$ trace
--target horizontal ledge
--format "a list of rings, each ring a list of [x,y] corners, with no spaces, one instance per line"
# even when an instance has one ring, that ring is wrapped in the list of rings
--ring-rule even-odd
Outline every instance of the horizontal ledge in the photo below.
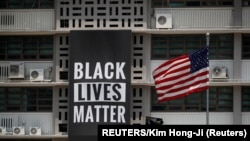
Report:
[[[2,81],[0,84],[2,86],[8,87],[15,86],[38,86],[40,87],[45,86],[43,87],[50,86],[69,86],[69,82],[48,82],[44,81],[38,82],[25,81],[15,82],[5,81],[7,82]],[[212,86],[239,86],[250,85],[250,81],[238,80],[227,79],[223,80],[220,80],[222,81],[216,80],[217,81],[210,80],[209,85]],[[155,85],[154,82],[145,81],[141,81],[139,80],[137,81],[131,81],[131,85],[134,86],[153,86]]]
[[[50,86],[67,86],[70,84],[67,82],[49,82],[43,81],[39,82],[25,81],[13,82],[7,81],[9,82],[0,82],[0,85],[3,86],[40,86],[38,87],[45,86],[43,87]]]
[[[246,26],[248,27],[241,26],[243,27],[233,26],[225,26],[223,27],[188,27],[172,28],[168,29],[146,28],[113,28],[115,29],[109,28],[103,28],[83,29],[75,29],[55,30],[14,30],[16,29],[10,30],[6,30],[0,29],[0,35],[49,35],[64,34],[68,34],[71,32],[69,31],[79,30],[83,30],[81,31],[88,30],[131,30],[132,33],[136,33],[155,34],[183,34],[204,33],[208,32],[213,33],[249,33],[250,29],[250,27]]]
[[[58,134],[59,135],[55,134],[57,135],[0,135],[0,139],[46,139],[61,138],[68,138],[68,135]]]

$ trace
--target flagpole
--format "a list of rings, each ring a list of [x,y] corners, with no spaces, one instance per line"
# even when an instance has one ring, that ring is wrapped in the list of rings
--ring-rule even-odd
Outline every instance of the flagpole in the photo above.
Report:
[[[207,89],[206,92],[206,100],[207,98],[206,107],[206,122],[208,126],[209,124],[209,89]],[[206,33],[206,45],[209,49],[209,38],[210,34],[208,33]],[[209,62],[209,59],[208,60]]]

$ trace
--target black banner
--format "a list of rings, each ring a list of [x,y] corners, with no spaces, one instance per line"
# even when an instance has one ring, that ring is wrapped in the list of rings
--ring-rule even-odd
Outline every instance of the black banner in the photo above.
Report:
[[[130,124],[130,94],[131,80],[130,76],[131,58],[131,30],[88,30],[86,31],[71,31],[70,36],[70,56],[69,93],[69,133],[68,131],[70,141],[76,141],[89,140],[93,141],[97,140],[98,128],[98,124],[107,124],[105,125],[114,124],[121,125]]]
[[[190,141],[194,140],[203,141],[220,141],[230,139],[228,140],[246,141],[250,141],[250,125],[112,125],[114,126],[98,125],[98,141],[108,141],[127,140],[134,140],[138,138],[139,141],[143,139],[148,140],[173,140]]]

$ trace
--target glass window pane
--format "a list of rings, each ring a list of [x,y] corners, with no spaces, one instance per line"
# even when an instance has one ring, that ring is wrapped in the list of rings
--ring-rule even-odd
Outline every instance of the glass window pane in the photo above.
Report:
[[[241,88],[242,94],[242,112],[250,112],[250,87],[248,86],[244,86]]]
[[[232,105],[232,101],[222,100],[220,101],[219,102],[219,106],[228,105]]]
[[[219,99],[231,99],[233,97],[231,95],[227,94],[219,94],[218,97],[219,95]]]
[[[50,100],[39,100],[38,104],[41,105],[52,105],[52,101]]]
[[[37,111],[37,107],[35,106],[28,106],[27,109],[27,111]]]
[[[242,59],[250,59],[250,39],[249,41],[250,37],[250,34],[242,34]]]
[[[53,40],[53,36],[0,36],[0,59],[3,60],[10,60],[8,59],[17,60],[21,60],[19,59],[26,60],[35,60],[39,59],[44,60],[49,60],[53,59],[53,45],[54,47]]]
[[[183,2],[171,2],[169,3],[170,7],[181,7],[185,6],[185,3]]]
[[[24,0],[24,8],[28,9],[29,8],[38,8],[38,0]]]
[[[52,88],[39,88],[35,87],[31,88],[21,87],[22,88],[10,87],[6,88],[2,87],[1,89],[0,87],[0,108],[1,106],[0,111],[13,111],[20,112],[29,111],[38,112],[43,110],[40,109],[44,109],[43,111],[51,111],[52,109],[53,100],[52,91],[53,93]],[[37,108],[42,106],[45,108]],[[39,94],[41,96],[36,96]]]
[[[48,106],[44,107],[40,107],[39,106],[38,111],[51,111],[52,109],[52,107],[51,106]]]
[[[13,9],[22,8],[22,1],[20,0],[8,0],[8,8]]]
[[[198,34],[200,35],[194,35],[190,34],[192,35],[152,35],[152,59],[162,59],[160,60],[176,57],[184,54],[191,53],[206,45],[206,40],[204,39],[204,35]],[[210,59],[233,59],[233,34],[214,34],[216,35],[211,35],[210,40],[210,49],[209,51],[210,55]],[[165,48],[166,54],[166,56],[162,54],[158,54],[158,49],[160,52],[160,48]]]
[[[40,8],[52,8],[50,9],[54,8],[54,1],[52,0],[40,0]]]
[[[175,100],[164,102],[160,104],[155,100],[152,100],[152,111],[156,110],[161,111],[161,110],[167,112],[175,111],[179,112],[184,111],[182,112],[193,111],[201,111],[203,112],[207,110],[207,104],[206,106],[207,100],[207,95],[206,91],[202,91],[204,92],[191,94],[182,98]],[[209,100],[209,110],[212,111],[229,112],[233,111],[233,87],[210,87],[209,90],[210,93],[209,94],[210,99]],[[156,100],[156,98],[156,96],[152,94],[152,98],[155,97]]]
[[[0,9],[6,9],[7,7],[7,0],[0,0]],[[0,38],[0,40],[1,40],[1,39]]]

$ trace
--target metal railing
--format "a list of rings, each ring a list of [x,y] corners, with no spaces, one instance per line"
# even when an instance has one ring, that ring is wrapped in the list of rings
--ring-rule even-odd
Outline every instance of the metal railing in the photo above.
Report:
[[[54,9],[31,9],[19,10],[15,10],[11,9],[13,10],[0,10],[0,31],[45,31],[54,30],[55,28],[55,14]]]
[[[52,73],[53,71],[53,62],[47,61],[43,62],[45,61],[37,62],[28,61],[26,62],[22,62],[24,64],[23,69],[24,70],[17,70],[19,71],[15,73],[22,73],[24,75],[22,80],[21,78],[20,82],[21,81],[30,81],[31,70],[38,69],[43,69],[43,77],[44,81],[49,80],[47,81],[52,81],[53,77]],[[12,76],[10,80],[10,66],[11,62],[7,61],[1,61],[0,64],[0,82],[6,82],[11,81],[11,79],[14,79],[16,78]],[[16,62],[20,62],[21,61],[14,61]]]
[[[167,13],[172,15],[172,28],[175,29],[182,29],[203,28],[227,28],[232,26],[233,22],[233,8],[155,8],[154,11],[154,18],[157,17],[157,14],[162,14]],[[151,24],[152,28],[156,28],[157,19],[154,19]]]

